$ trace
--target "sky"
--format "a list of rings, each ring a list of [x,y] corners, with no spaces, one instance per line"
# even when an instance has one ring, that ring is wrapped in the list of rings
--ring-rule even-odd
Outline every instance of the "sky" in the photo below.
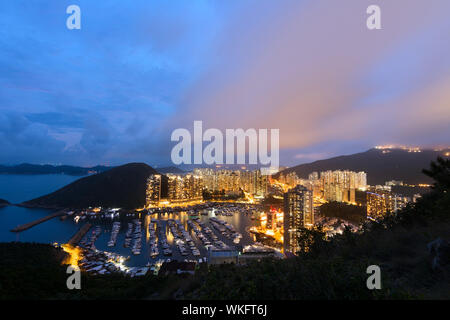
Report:
[[[280,164],[292,165],[340,155],[365,151],[376,145],[393,144],[430,147],[450,145],[450,11],[449,0],[341,0],[226,0],[119,1],[63,0],[15,0],[0,2],[0,164],[35,163],[67,164],[88,166],[100,164],[115,165],[131,162],[145,162],[154,166],[170,165],[171,133],[178,128],[193,129],[193,120],[202,120],[204,128],[280,129]],[[381,7],[381,30],[370,30],[366,27],[367,7],[375,3]],[[68,30],[66,8],[73,3],[81,8],[81,30]]]

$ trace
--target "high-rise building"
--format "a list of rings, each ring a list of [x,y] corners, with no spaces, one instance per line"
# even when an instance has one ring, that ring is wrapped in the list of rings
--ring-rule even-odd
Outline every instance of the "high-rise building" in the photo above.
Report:
[[[216,175],[214,170],[209,168],[196,168],[198,169],[194,169],[193,174],[201,178],[203,182],[203,186],[210,191],[217,190],[217,175]]]
[[[185,176],[180,175],[168,174],[168,199],[172,202],[179,202],[197,200],[201,200],[202,198],[203,185],[202,178],[199,176],[191,174],[183,175]]]
[[[146,197],[146,203],[147,207],[154,206],[158,206],[161,196],[161,175],[157,174],[153,174],[155,175],[150,175],[147,180]]]
[[[286,252],[296,253],[299,249],[298,238],[297,232],[300,228],[313,226],[314,222],[313,200],[312,191],[301,185],[297,185],[296,187],[291,189],[284,194],[284,238],[283,243],[285,253]]]
[[[355,196],[356,190],[365,190],[367,186],[367,176],[365,172],[356,172],[345,170],[338,170],[334,171],[326,171],[320,173],[320,185],[323,190],[322,196],[325,200],[329,201],[346,202],[355,203]]]
[[[260,170],[251,171],[247,170],[230,170],[224,169],[220,170],[206,169],[195,169],[193,174],[202,178],[203,184],[206,189],[210,191],[223,191],[227,193],[233,193],[240,192],[241,190],[254,195],[264,197],[267,193],[269,182],[268,175],[262,175]]]
[[[319,180],[319,173],[317,172],[312,172],[312,173],[308,175],[308,179],[313,181],[318,180]]]
[[[263,197],[267,194],[268,186],[269,182],[268,175],[263,175],[260,170],[255,170],[254,172],[253,170],[254,176],[254,193],[256,196]]]
[[[410,197],[407,197],[400,195],[392,193],[390,186],[376,186],[371,188],[366,192],[367,202],[367,217],[374,219],[379,218],[385,216],[389,212],[396,212],[401,209],[405,207],[408,203],[412,201]]]
[[[385,215],[389,211],[393,211],[391,206],[392,202],[392,196],[390,190],[380,189],[369,190],[366,194],[367,194],[367,215],[369,218],[376,219]]]

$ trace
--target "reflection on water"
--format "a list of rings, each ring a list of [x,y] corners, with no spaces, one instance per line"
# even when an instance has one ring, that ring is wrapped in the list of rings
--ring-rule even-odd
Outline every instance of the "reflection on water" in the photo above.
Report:
[[[160,247],[160,255],[153,260],[149,255],[149,235],[148,226],[152,218],[160,220],[168,242],[173,247],[174,237],[168,229],[168,219],[179,219],[186,230],[188,230],[202,256],[206,256],[206,250],[201,242],[187,225],[189,218],[187,212],[154,214],[150,216],[142,212],[137,215],[122,215],[112,218],[88,218],[77,223],[71,218],[62,221],[58,218],[51,219],[19,234],[8,231],[19,225],[30,222],[51,214],[53,210],[31,209],[13,206],[0,208],[0,242],[16,241],[46,243],[65,243],[77,232],[79,228],[87,222],[93,224],[93,231],[96,226],[100,226],[102,231],[95,243],[96,247],[101,250],[119,253],[124,256],[131,256],[127,264],[131,266],[142,266],[148,262],[165,258]],[[0,180],[0,197],[13,202],[20,202],[49,193],[79,178],[62,175],[50,175],[32,176],[22,175],[18,176],[10,175],[1,175]],[[140,255],[134,256],[130,249],[123,246],[128,223],[137,218],[143,222],[143,229],[145,242]],[[244,213],[237,212],[232,216],[226,216],[218,215],[217,217],[233,225],[237,231],[243,235],[239,245],[245,245],[253,243],[258,238],[247,232],[247,228],[258,224],[257,220],[252,220]],[[226,245],[234,246],[231,240],[218,233],[209,222],[209,217],[216,217],[215,209],[204,211],[207,215],[199,215],[200,222],[205,222]],[[111,237],[112,224],[116,221],[121,221],[121,227],[114,247],[108,247],[107,244]],[[195,259],[189,250],[190,255],[184,257],[180,255],[178,249],[172,247],[173,254],[170,258],[182,260],[187,259]]]
[[[192,218],[185,212],[147,215],[142,213],[134,215],[130,214],[122,214],[113,218],[109,215],[105,218],[95,217],[80,220],[78,224],[71,218],[62,221],[58,218],[54,218],[21,233],[17,236],[9,230],[21,224],[33,221],[52,212],[48,210],[30,209],[11,206],[0,209],[0,242],[17,241],[48,243],[66,243],[87,221],[94,226],[88,234],[89,236],[97,225],[101,227],[101,232],[94,244],[96,248],[105,251],[114,252],[126,257],[131,256],[126,265],[131,266],[142,266],[160,259],[197,260],[201,257],[193,257],[191,249],[188,256],[182,256],[174,243],[174,238],[168,227],[168,219],[179,220],[191,236],[202,257],[206,256],[207,251],[203,244],[188,226],[187,221]],[[150,258],[150,236],[148,228],[152,218],[159,220],[173,253],[173,256],[164,256],[160,244],[159,249],[160,254],[154,258]],[[239,245],[243,246],[254,243],[256,239],[254,235],[247,232],[248,227],[258,224],[257,220],[251,220],[250,216],[236,211],[233,216],[226,216],[218,215],[217,218],[232,224],[238,232],[243,235]],[[140,255],[133,255],[130,248],[123,247],[128,223],[135,219],[141,219],[145,242]],[[236,246],[231,239],[224,236],[211,226],[208,218],[216,216],[212,210],[207,210],[205,215],[198,215],[199,222],[205,222],[221,241],[230,246]],[[112,225],[116,221],[120,221],[121,225],[115,246],[111,248],[107,245],[111,238]]]
[[[147,215],[132,215],[116,217],[115,219],[105,219],[93,218],[88,220],[94,227],[98,225],[102,228],[102,232],[95,243],[95,247],[100,250],[115,252],[130,258],[126,265],[133,266],[142,266],[150,262],[155,262],[160,259],[197,260],[201,257],[194,257],[190,249],[188,256],[182,256],[174,243],[174,235],[169,231],[168,224],[168,219],[180,220],[181,224],[189,233],[200,252],[202,257],[206,256],[207,250],[195,234],[188,226],[187,221],[192,218],[185,211],[177,213],[166,213]],[[127,223],[138,218],[142,219],[146,240],[140,255],[133,255],[130,248],[124,248],[123,245],[125,237]],[[172,256],[164,256],[162,248],[159,243],[160,254],[153,258],[150,255],[150,236],[148,227],[152,219],[158,220],[162,229],[173,252]],[[232,216],[218,216],[216,217],[232,224],[238,232],[242,234],[242,238],[238,246],[243,246],[254,243],[255,236],[246,231],[249,226],[257,225],[257,221],[250,220],[250,216],[237,212]],[[212,210],[208,210],[206,215],[198,215],[199,222],[204,222],[211,228],[218,238],[226,244],[232,247],[237,246],[230,239],[224,236],[210,225],[209,218],[215,216]],[[113,221],[121,221],[121,227],[117,239],[116,247],[108,247],[107,243],[110,237]]]

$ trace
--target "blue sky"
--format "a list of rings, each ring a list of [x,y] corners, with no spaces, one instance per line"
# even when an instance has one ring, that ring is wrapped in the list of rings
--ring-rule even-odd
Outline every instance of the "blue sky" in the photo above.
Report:
[[[170,133],[177,128],[192,128],[193,120],[203,120],[205,127],[226,128],[280,128],[281,163],[290,165],[336,155],[363,151],[375,145],[389,143],[430,146],[450,145],[450,41],[449,2],[445,0],[381,2],[383,30],[368,31],[365,25],[365,8],[377,1],[355,0],[338,1],[262,0],[227,1],[199,0],[156,1],[16,0],[0,2],[0,163],[61,163],[83,165],[109,164],[114,165],[134,161],[143,161],[153,165],[170,165]],[[82,15],[82,30],[66,29],[66,7],[72,4],[80,5]]]

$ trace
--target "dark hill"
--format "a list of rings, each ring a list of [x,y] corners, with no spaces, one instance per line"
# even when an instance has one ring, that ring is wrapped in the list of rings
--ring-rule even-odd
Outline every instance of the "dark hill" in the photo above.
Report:
[[[0,199],[0,207],[7,206],[11,204],[7,201],[2,199]]]
[[[442,151],[424,150],[420,152],[411,152],[401,149],[371,149],[365,152],[349,155],[336,157],[324,160],[321,160],[306,164],[303,164],[281,171],[285,174],[294,171],[301,178],[307,178],[309,174],[315,171],[320,172],[320,171],[345,169],[355,171],[364,171],[367,173],[368,183],[372,185],[379,184],[383,184],[387,181],[392,180],[400,180],[408,184],[430,183],[431,179],[422,173],[423,168],[429,167],[431,161],[435,160],[439,156],[444,156],[449,150]]]
[[[85,208],[91,206],[114,207],[118,207],[130,209],[143,207],[145,205],[146,191],[146,182],[149,175],[158,173],[151,167],[142,163],[131,163],[122,166],[116,167],[105,172],[82,178],[50,194],[23,203],[23,206],[53,208]]]

